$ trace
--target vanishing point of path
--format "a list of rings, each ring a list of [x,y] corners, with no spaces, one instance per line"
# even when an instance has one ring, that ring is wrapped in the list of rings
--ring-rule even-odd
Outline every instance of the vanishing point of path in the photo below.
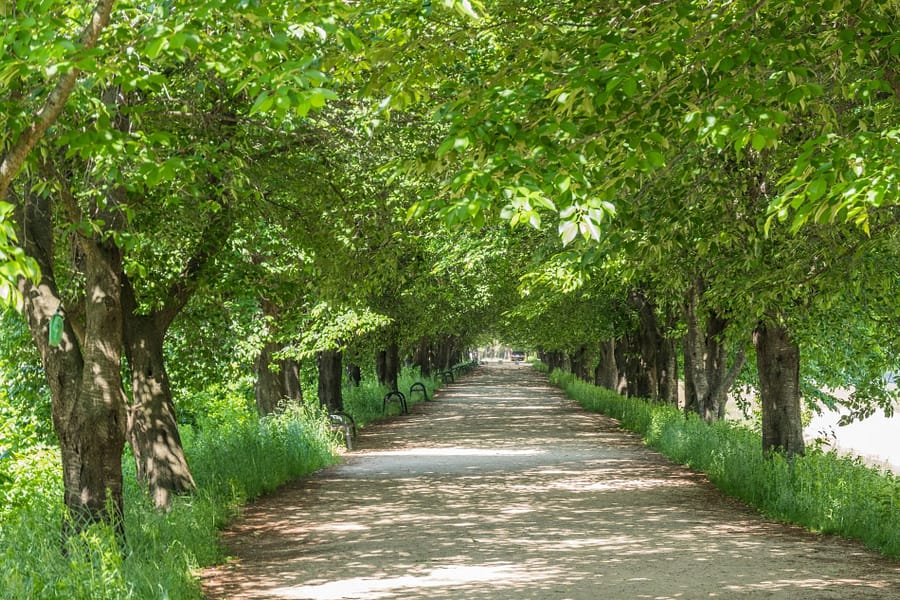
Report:
[[[900,598],[900,563],[868,551],[854,543],[769,522],[737,502],[723,496],[705,480],[648,449],[605,417],[584,412],[528,366],[490,365],[439,392],[436,401],[416,405],[411,415],[366,429],[344,463],[294,483],[248,507],[243,516],[223,538],[233,561],[204,573],[203,588],[209,598],[351,599],[453,599],[764,598]]]

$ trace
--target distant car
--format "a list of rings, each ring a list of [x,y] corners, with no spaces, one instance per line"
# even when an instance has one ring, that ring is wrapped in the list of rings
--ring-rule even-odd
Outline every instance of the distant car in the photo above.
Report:
[[[524,351],[511,351],[511,360],[514,362],[521,362],[525,360],[526,355]]]

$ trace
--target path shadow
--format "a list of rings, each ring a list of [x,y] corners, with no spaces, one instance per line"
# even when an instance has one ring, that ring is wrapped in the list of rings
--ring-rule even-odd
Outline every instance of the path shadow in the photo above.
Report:
[[[900,592],[900,565],[840,539],[818,536],[764,520],[741,504],[720,494],[702,477],[645,448],[636,437],[618,430],[613,420],[584,412],[529,368],[509,367],[480,368],[475,374],[442,390],[435,401],[417,405],[412,415],[365,430],[357,451],[343,464],[294,483],[247,509],[244,518],[223,538],[235,560],[206,574],[203,588],[209,598],[432,598],[436,599],[559,598],[896,598]]]

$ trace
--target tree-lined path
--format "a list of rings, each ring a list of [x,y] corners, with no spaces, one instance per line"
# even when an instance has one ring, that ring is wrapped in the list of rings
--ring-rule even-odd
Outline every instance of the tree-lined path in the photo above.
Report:
[[[349,455],[343,464],[292,484],[250,506],[224,539],[233,560],[204,574],[204,590],[209,598],[468,598],[792,598],[896,598],[900,592],[900,565],[850,542],[768,522],[740,504],[721,495],[705,479],[667,461],[602,416],[586,413],[527,366],[491,365],[444,389],[434,402],[416,405],[411,416],[367,429],[360,438],[360,450]]]

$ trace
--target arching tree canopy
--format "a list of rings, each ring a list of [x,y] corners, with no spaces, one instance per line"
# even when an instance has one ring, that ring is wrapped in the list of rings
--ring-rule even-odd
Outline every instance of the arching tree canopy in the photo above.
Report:
[[[551,364],[620,391],[682,405],[709,420],[721,417],[731,384],[744,380],[760,391],[764,449],[801,453],[800,400],[831,403],[828,388],[851,387],[853,416],[892,410],[897,394],[882,379],[900,368],[899,304],[900,2],[867,0],[674,2],[395,0],[272,2],[197,0],[175,3],[0,1],[0,297],[23,312],[50,388],[52,416],[63,454],[67,509],[86,520],[114,520],[121,509],[121,458],[126,441],[159,504],[193,484],[180,455],[176,410],[201,401],[178,398],[211,385],[252,378],[260,413],[303,395],[301,380],[326,353],[340,376],[342,351],[352,367],[377,367],[379,380],[394,384],[401,358],[422,370],[445,368],[476,342],[492,337],[530,346]],[[150,439],[166,439],[168,462],[150,451]],[[50,323],[65,319],[60,341],[48,338]]]

